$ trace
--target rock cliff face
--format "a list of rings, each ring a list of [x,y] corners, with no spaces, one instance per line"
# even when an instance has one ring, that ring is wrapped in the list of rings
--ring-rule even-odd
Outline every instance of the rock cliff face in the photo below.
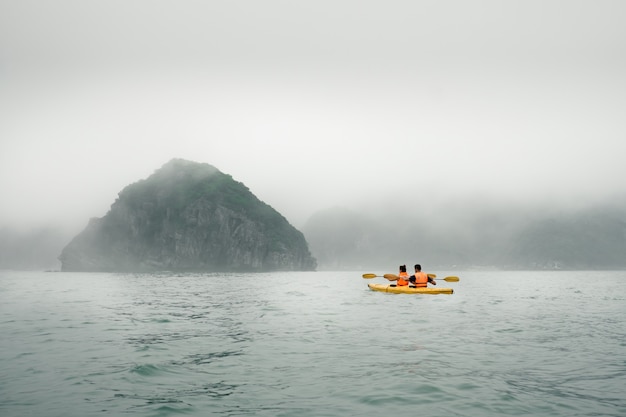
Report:
[[[175,159],[166,164],[148,178],[126,187],[104,217],[91,219],[87,227],[64,248],[59,258],[64,271],[222,271],[277,271],[315,270],[316,265],[303,234],[290,225],[287,220],[271,207],[257,199],[248,188],[210,165]]]

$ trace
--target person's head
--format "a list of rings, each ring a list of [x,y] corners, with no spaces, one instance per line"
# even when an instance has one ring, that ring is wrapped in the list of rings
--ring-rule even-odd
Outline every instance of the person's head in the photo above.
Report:
[[[415,264],[415,266],[414,267],[416,272],[422,271],[421,270],[421,265],[419,264]]]
[[[406,272],[406,265],[400,265],[399,268],[400,272]]]

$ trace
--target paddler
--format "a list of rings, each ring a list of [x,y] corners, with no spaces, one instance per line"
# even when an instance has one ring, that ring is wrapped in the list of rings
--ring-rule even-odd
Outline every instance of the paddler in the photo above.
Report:
[[[409,277],[409,282],[416,287],[427,287],[427,284],[430,283],[433,285],[437,285],[434,279],[430,277],[425,273],[421,271],[421,265],[417,263],[414,267],[415,270],[415,274]]]
[[[396,283],[395,285],[400,286],[408,286],[409,284],[408,278],[409,278],[408,274],[406,270],[406,265],[400,265],[399,268],[399,272],[395,279]]]

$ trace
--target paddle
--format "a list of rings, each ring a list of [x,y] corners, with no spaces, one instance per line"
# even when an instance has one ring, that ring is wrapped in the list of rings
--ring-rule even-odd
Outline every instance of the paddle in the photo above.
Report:
[[[443,280],[449,282],[458,282],[460,280],[459,277],[455,276],[451,276],[441,279],[436,279],[439,280]]]
[[[449,276],[445,278],[441,279],[440,278],[436,278],[436,274],[426,274],[432,279],[439,280],[443,280],[449,282],[458,282],[459,280],[460,279],[456,276]]]
[[[369,274],[364,274],[361,276],[365,279],[369,279],[379,277],[383,277],[389,280],[397,280],[398,278],[396,275],[392,274],[386,274],[382,276],[371,273],[367,273]]]
[[[437,280],[443,280],[449,282],[457,282],[459,281],[459,277],[455,276],[449,276],[445,278],[441,279],[440,278],[436,278],[436,274],[427,274],[429,278]]]
[[[368,273],[361,276],[365,279],[369,279],[379,277],[383,277],[389,280],[395,280],[399,277],[393,274],[386,274],[382,276],[377,275],[372,273]],[[459,277],[455,276],[449,276],[445,278],[441,279],[435,278],[437,276],[434,274],[428,274],[429,277],[434,279],[447,281],[448,282],[459,282]]]
[[[394,281],[399,278],[398,277],[397,275],[391,274],[380,275],[372,274],[363,274],[363,278],[367,279],[376,278],[386,278],[390,281]],[[439,281],[458,282],[459,282],[459,277],[455,277],[435,278],[438,275],[432,274],[428,274],[428,276]]]

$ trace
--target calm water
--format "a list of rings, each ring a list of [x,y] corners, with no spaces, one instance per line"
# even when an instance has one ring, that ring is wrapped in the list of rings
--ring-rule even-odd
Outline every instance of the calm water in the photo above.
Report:
[[[365,272],[386,273],[391,271],[322,272],[283,274],[132,275],[28,272],[0,272],[0,415],[4,417],[121,415],[156,416],[451,416],[531,415],[536,416],[626,416],[626,272],[437,272],[439,276],[459,275],[461,282],[438,284],[455,288],[454,295],[397,295],[371,292],[366,283],[386,281],[382,278],[363,280],[360,275]]]

